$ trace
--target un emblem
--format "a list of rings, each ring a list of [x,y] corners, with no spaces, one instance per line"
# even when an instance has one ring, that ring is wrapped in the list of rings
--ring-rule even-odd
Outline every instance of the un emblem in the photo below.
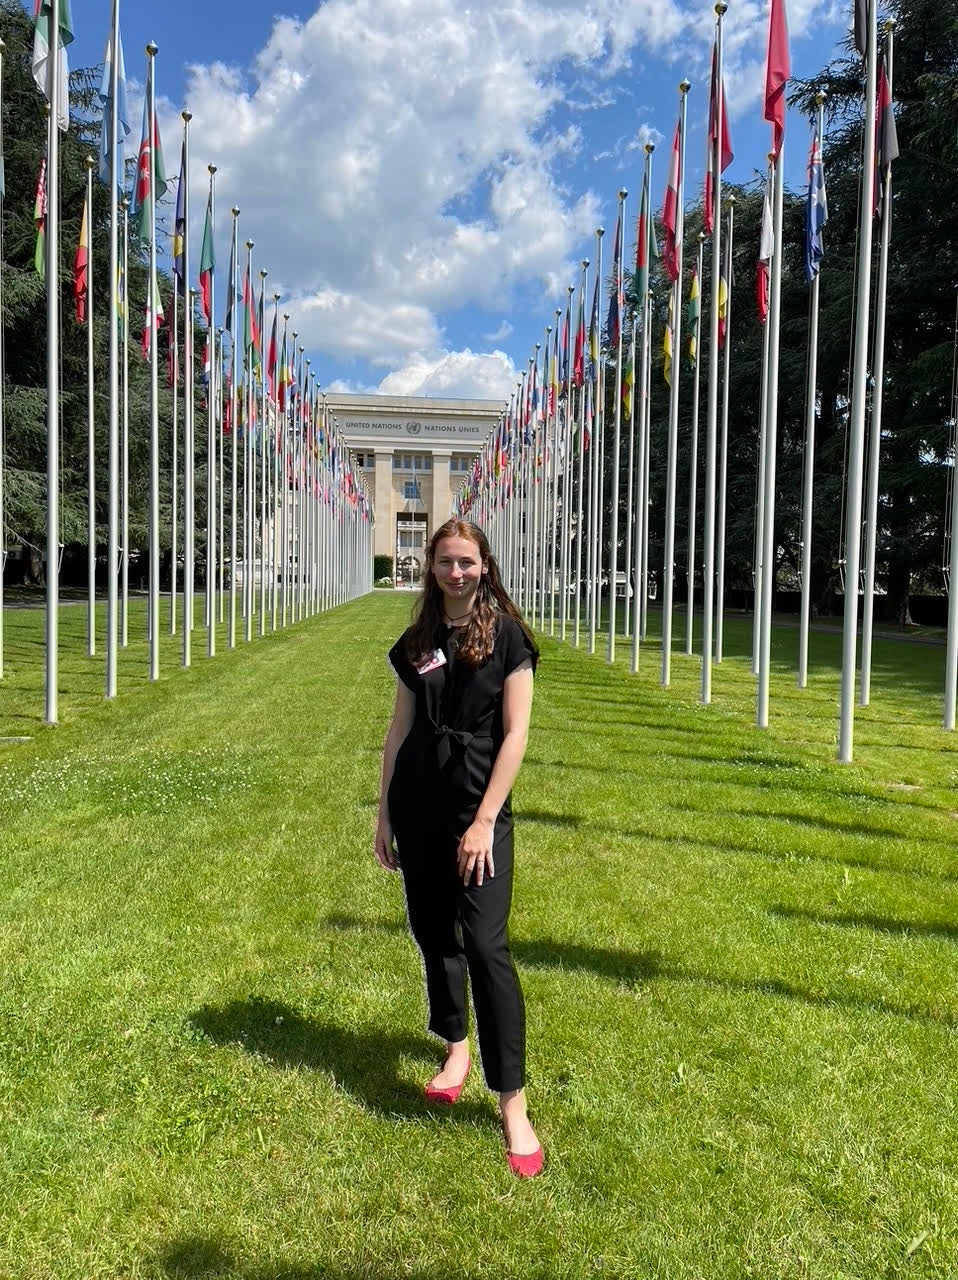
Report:
[[[421,431],[421,423],[418,421],[412,421],[407,424],[407,433],[411,435],[418,435]]]

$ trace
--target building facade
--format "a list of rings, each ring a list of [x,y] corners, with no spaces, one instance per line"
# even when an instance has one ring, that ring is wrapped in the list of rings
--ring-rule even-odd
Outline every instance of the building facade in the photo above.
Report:
[[[446,400],[406,397],[339,395],[326,392],[326,402],[336,429],[355,455],[373,501],[375,522],[374,554],[391,556],[398,576],[415,582],[422,572],[425,547],[434,530],[451,516],[454,496],[472,469],[477,454],[496,426],[507,405],[504,401]]]

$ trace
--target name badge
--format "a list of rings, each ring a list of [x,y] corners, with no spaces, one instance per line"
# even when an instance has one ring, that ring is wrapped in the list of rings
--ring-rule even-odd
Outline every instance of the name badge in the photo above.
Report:
[[[445,655],[442,650],[437,649],[419,665],[415,668],[419,675],[424,675],[445,665],[447,660]]]

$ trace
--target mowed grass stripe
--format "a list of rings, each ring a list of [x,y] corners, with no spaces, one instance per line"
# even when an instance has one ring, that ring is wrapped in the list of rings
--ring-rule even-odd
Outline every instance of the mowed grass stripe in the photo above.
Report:
[[[529,754],[516,790],[519,861],[513,934],[528,1003],[532,1103],[551,1161],[546,1178],[524,1187],[507,1174],[492,1103],[475,1074],[452,1115],[428,1112],[418,1091],[437,1054],[424,1032],[420,966],[406,934],[400,887],[371,857],[379,758],[394,686],[383,655],[408,618],[410,596],[379,593],[235,652],[143,683],[142,646],[127,654],[119,699],[101,703],[101,662],[65,655],[64,726],[50,731],[36,726],[37,617],[18,617],[9,678],[0,689],[2,723],[29,725],[33,743],[1,748],[0,1065],[2,1274],[25,1276],[421,1277],[669,1277],[946,1275],[958,1265],[955,1123],[956,952],[955,753],[939,722],[941,651],[887,641],[878,645],[872,707],[858,713],[855,766],[834,765],[836,637],[813,636],[813,688],[794,690],[793,631],[777,632],[771,730],[756,731],[747,627],[731,622],[711,708],[698,705],[699,662],[675,653],[672,688],[662,690],[654,636],[633,678],[624,643],[616,666],[544,639]]]

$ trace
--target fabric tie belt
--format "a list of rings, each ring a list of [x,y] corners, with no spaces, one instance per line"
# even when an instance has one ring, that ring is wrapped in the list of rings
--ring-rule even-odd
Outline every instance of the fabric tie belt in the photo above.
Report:
[[[463,730],[457,730],[445,725],[434,725],[436,744],[437,763],[441,772],[445,772],[455,757],[460,762],[465,756],[466,751],[472,742],[478,740],[492,740],[488,733],[473,733]]]

